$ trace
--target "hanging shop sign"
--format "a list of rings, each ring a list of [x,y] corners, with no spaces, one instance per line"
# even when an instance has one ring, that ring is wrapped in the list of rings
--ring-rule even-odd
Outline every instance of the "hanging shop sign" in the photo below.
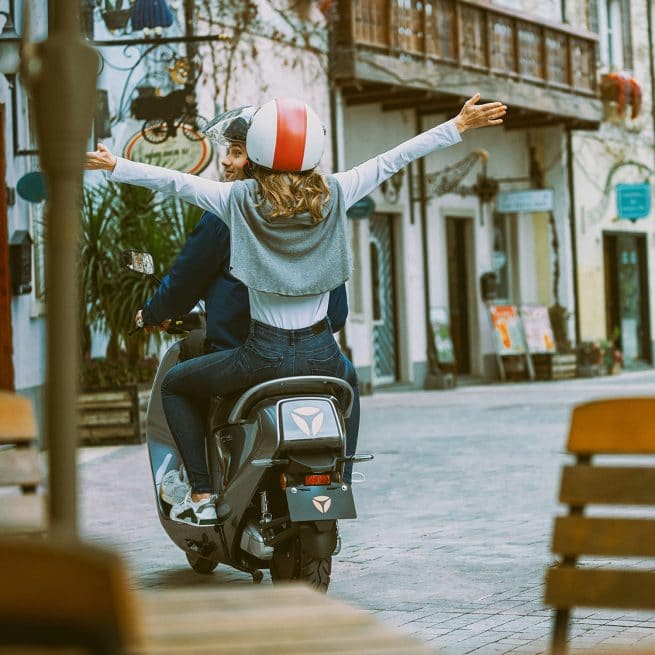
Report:
[[[547,307],[536,305],[523,305],[520,309],[520,315],[523,322],[523,327],[528,350],[532,354],[538,354],[555,353],[556,351],[554,336]]]
[[[547,212],[553,211],[553,200],[554,194],[552,189],[528,189],[530,190],[506,191],[502,191],[497,194],[496,199],[496,211],[503,213],[524,213]]]
[[[18,181],[16,185],[16,189],[19,196],[28,202],[37,203],[43,202],[47,199],[47,195],[44,175],[39,171],[33,171],[22,176]]]
[[[490,305],[490,314],[493,330],[493,337],[496,353],[500,356],[525,354],[526,350],[519,314],[516,306],[500,305]]]
[[[651,206],[651,191],[649,182],[634,184],[616,184],[616,192],[617,212],[619,218],[633,220],[644,218],[650,214]]]
[[[197,174],[205,170],[212,160],[213,153],[211,143],[200,135],[198,139],[191,140],[185,134],[183,129],[177,129],[175,134],[168,136],[165,141],[154,143],[144,137],[143,130],[140,130],[128,139],[123,151],[123,156],[127,159],[153,165],[161,166],[188,173]]]
[[[353,204],[347,211],[347,217],[351,219],[365,219],[371,216],[375,210],[375,201],[368,195]]]

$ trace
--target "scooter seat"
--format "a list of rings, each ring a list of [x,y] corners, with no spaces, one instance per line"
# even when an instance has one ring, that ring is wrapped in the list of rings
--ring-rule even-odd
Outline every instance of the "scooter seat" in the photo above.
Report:
[[[298,376],[276,379],[261,383],[251,388],[241,395],[229,414],[227,423],[234,424],[241,423],[256,404],[267,398],[274,396],[305,395],[310,395],[314,394],[335,396],[339,401],[344,418],[348,418],[351,412],[354,396],[353,390],[349,383],[339,378],[326,376]]]

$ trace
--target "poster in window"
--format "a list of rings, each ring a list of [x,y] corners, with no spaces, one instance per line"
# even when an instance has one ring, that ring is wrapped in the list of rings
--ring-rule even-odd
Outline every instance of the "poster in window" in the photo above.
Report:
[[[498,355],[518,355],[525,354],[526,350],[520,318],[517,307],[509,305],[490,305],[490,314],[492,325],[494,346]]]
[[[447,307],[439,306],[430,308],[430,320],[437,354],[438,362],[442,364],[453,364],[456,362],[454,348],[451,335],[450,326],[450,322]]]
[[[528,349],[531,354],[547,354],[556,352],[555,342],[547,307],[536,305],[523,305],[520,309],[520,315],[522,320]]]

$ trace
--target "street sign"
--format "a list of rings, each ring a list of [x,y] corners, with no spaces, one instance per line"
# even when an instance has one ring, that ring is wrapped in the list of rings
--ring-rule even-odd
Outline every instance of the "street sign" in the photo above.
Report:
[[[493,339],[496,352],[500,356],[525,354],[526,350],[518,309],[514,306],[492,305],[489,308],[493,330]]]
[[[455,356],[454,346],[451,335],[449,315],[446,307],[440,306],[430,308],[430,319],[438,362],[441,364],[455,364],[456,361]]]
[[[370,217],[375,210],[375,203],[371,196],[367,195],[353,204],[347,211],[347,217],[351,219],[365,219]]]
[[[507,191],[500,191],[496,197],[496,211],[503,213],[517,213],[548,212],[553,210],[553,189],[531,189],[529,190]]]
[[[616,184],[616,197],[618,218],[625,219],[634,220],[647,217],[650,213],[651,205],[651,191],[649,182],[634,184]]]
[[[538,305],[522,305],[520,309],[520,315],[523,322],[524,330],[528,349],[531,354],[543,354],[556,352],[555,342],[547,307]]]

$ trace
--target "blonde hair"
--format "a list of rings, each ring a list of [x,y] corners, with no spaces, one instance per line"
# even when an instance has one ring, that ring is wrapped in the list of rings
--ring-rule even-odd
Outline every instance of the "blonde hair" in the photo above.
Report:
[[[317,223],[323,220],[323,209],[330,197],[330,191],[324,176],[314,170],[299,173],[273,171],[257,167],[253,173],[253,177],[258,181],[260,200],[258,207],[266,206],[266,218],[271,221],[276,219],[289,217],[300,213],[307,212],[311,214],[313,223]]]

